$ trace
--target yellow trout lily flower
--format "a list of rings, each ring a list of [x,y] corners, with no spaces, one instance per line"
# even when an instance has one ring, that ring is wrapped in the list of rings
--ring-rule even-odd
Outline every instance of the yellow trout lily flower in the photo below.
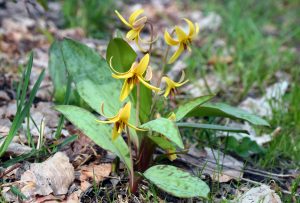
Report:
[[[114,125],[112,133],[112,139],[115,140],[126,128],[126,126],[128,126],[136,130],[142,131],[146,131],[144,129],[140,129],[129,123],[131,107],[131,103],[129,101],[124,107],[119,110],[118,114],[112,117],[108,117],[107,119],[108,119],[107,121],[97,120],[97,122],[106,124],[113,123],[114,123]]]
[[[136,43],[140,49],[142,49],[138,43],[140,38],[140,33],[144,27],[146,22],[147,22],[147,17],[145,16],[138,19],[137,19],[144,11],[143,9],[139,9],[135,11],[129,16],[128,22],[116,9],[115,12],[119,18],[130,30],[127,32],[126,37],[129,40],[135,40]]]
[[[125,72],[126,73],[121,73],[115,70],[112,66],[111,62],[112,58],[110,60],[110,66],[112,70],[115,73],[112,73],[112,77],[116,78],[117,79],[125,79],[121,92],[120,96],[120,100],[122,101],[126,99],[134,87],[134,85],[140,82],[148,88],[155,91],[155,92],[159,92],[161,88],[158,88],[147,83],[151,78],[146,78],[143,76],[146,71],[148,67],[150,57],[147,53],[140,61],[139,63],[135,62],[132,65],[129,71]]]
[[[169,97],[167,96],[171,93],[173,96],[176,92],[176,88],[177,88],[183,85],[189,81],[190,80],[185,80],[184,82],[184,78],[185,76],[184,72],[183,70],[182,75],[179,81],[178,82],[174,82],[173,80],[168,77],[164,76],[162,79],[165,81],[167,86],[164,94],[164,97]]]
[[[164,36],[166,43],[171,46],[178,46],[178,47],[177,51],[173,54],[168,63],[170,64],[174,62],[181,54],[183,51],[184,50],[189,49],[187,50],[191,51],[190,45],[192,41],[197,35],[199,31],[199,27],[197,23],[193,23],[189,20],[185,18],[184,19],[187,23],[189,27],[189,32],[187,35],[180,27],[176,26],[175,27],[174,29],[177,37],[177,39],[173,39],[167,31],[165,31]]]

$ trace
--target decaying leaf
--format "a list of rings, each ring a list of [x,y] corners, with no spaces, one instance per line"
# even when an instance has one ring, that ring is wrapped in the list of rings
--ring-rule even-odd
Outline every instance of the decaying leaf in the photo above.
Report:
[[[266,95],[260,98],[250,98],[250,97],[243,101],[240,105],[241,108],[245,110],[261,116],[266,116],[271,117],[272,115],[272,108],[282,108],[282,97],[285,93],[286,92],[289,85],[289,81],[283,81],[273,84],[272,86],[268,87],[266,91]]]
[[[28,197],[33,197],[36,195],[44,195],[42,196],[48,195],[52,193],[55,195],[61,195],[66,194],[70,185],[74,180],[74,170],[73,166],[69,163],[69,159],[65,154],[61,152],[57,152],[54,156],[45,161],[41,163],[34,163],[30,165],[30,169],[26,171],[22,174],[20,182],[24,184],[21,188],[22,193]]]
[[[179,156],[185,159],[185,160],[195,166],[196,166],[201,169],[203,174],[209,174],[212,179],[221,183],[230,181],[230,180],[234,179],[239,180],[243,175],[243,163],[228,155],[226,155],[220,151],[208,148],[205,148],[206,153],[207,154],[205,158],[202,157],[206,154],[203,151],[196,152],[197,148],[193,149],[193,156],[189,153],[186,155],[183,154]],[[199,154],[199,156],[194,156],[195,154]]]
[[[83,191],[87,189],[94,181],[97,183],[104,180],[107,176],[108,177],[111,172],[112,168],[110,163],[105,164],[101,164],[97,165],[92,163],[93,164],[91,164],[87,166],[83,166],[80,171],[80,174],[81,188]]]
[[[260,187],[256,187],[251,189],[239,197],[237,198],[236,202],[243,203],[252,203],[256,202],[263,203],[281,203],[280,197],[276,194],[274,190],[271,190],[269,186],[265,185],[261,185]]]

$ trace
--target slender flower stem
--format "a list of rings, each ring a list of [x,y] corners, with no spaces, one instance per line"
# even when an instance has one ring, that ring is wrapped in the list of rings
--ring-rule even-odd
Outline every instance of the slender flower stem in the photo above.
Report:
[[[153,30],[154,32],[153,25],[153,24],[148,21],[145,23],[150,25],[150,31],[151,35],[149,48],[148,52],[151,56],[152,47],[153,43],[154,34]]]
[[[128,126],[126,126],[127,139],[127,143],[129,148],[130,160],[131,160],[130,171],[130,179],[129,181],[130,185],[130,189],[133,190],[134,186],[134,172],[133,161],[132,150],[131,145],[130,132]]]

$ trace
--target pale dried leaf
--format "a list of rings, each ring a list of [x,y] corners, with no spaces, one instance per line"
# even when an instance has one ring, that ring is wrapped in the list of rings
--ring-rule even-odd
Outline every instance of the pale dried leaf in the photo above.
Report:
[[[49,195],[51,192],[55,195],[61,195],[66,194],[70,185],[74,180],[74,170],[73,166],[69,162],[69,158],[65,154],[61,152],[57,152],[54,156],[45,161],[41,163],[35,163],[30,165],[30,169],[24,172],[21,177],[21,182],[26,185],[20,189],[26,196],[31,197],[37,195]]]
[[[261,185],[260,187],[256,187],[251,189],[239,197],[237,198],[236,202],[243,203],[252,203],[256,202],[263,203],[281,203],[281,201],[280,197],[276,194],[274,190],[271,190],[269,186],[265,185]]]
[[[108,177],[111,172],[112,169],[110,168],[112,167],[110,163],[106,163],[108,164],[98,164],[100,165],[91,164],[87,166],[83,166],[80,171],[80,181],[93,180],[97,182],[95,183],[99,183],[99,182],[104,180],[107,176]]]

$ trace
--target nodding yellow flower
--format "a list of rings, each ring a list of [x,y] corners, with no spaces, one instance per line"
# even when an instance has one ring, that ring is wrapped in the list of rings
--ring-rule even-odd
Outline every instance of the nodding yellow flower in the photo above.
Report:
[[[127,32],[126,37],[129,40],[135,40],[136,44],[138,45],[140,49],[142,49],[139,45],[140,32],[141,32],[144,27],[146,22],[147,22],[147,17],[145,16],[138,19],[137,19],[144,11],[143,9],[139,9],[135,11],[129,16],[128,22],[116,9],[115,12],[119,18],[126,26],[130,28],[131,29]]]
[[[114,73],[112,73],[112,77],[116,78],[117,79],[125,79],[123,86],[121,91],[120,98],[121,101],[125,100],[130,93],[134,87],[134,85],[140,82],[146,86],[148,88],[157,92],[159,92],[161,88],[158,88],[147,83],[151,78],[146,78],[143,76],[146,71],[148,67],[150,57],[147,53],[140,61],[139,63],[135,62],[132,65],[129,71],[125,72],[126,73],[121,73],[117,71],[113,68],[111,63],[112,59],[111,57],[110,62],[110,67]]]
[[[173,54],[168,63],[170,64],[174,62],[181,54],[183,51],[184,50],[189,49],[187,50],[191,51],[190,45],[193,39],[195,38],[199,31],[199,27],[197,23],[193,23],[189,20],[185,18],[184,19],[187,23],[189,27],[189,33],[187,34],[179,27],[177,26],[176,25],[174,29],[177,37],[177,39],[173,39],[167,31],[165,31],[164,36],[166,43],[171,46],[178,46],[178,47],[177,51]]]
[[[118,114],[112,117],[107,117],[108,120],[107,121],[97,120],[98,121],[96,122],[109,124],[110,123],[114,123],[114,125],[112,133],[112,139],[114,140],[121,134],[124,129],[125,131],[126,126],[128,126],[136,130],[142,131],[146,131],[144,129],[140,129],[129,123],[131,107],[131,103],[129,101],[126,105],[119,110]]]
[[[164,97],[166,97],[171,93],[173,96],[176,92],[176,88],[177,88],[183,85],[189,81],[189,80],[184,81],[185,74],[183,70],[182,73],[182,75],[179,81],[178,82],[174,82],[173,80],[168,77],[165,76],[161,79],[165,80],[167,86],[164,94]]]

